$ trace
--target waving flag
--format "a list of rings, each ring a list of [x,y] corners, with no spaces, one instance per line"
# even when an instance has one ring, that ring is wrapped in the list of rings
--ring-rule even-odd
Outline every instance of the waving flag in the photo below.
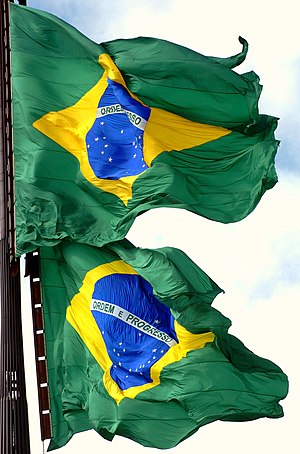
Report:
[[[127,437],[145,446],[170,448],[187,438],[204,425],[217,420],[242,421],[265,417],[277,418],[284,414],[279,402],[287,394],[287,378],[278,366],[253,354],[239,340],[228,334],[230,321],[211,306],[212,301],[222,290],[180,250],[169,248],[154,250],[138,249],[125,240],[98,249],[90,246],[63,241],[54,248],[41,247],[41,269],[43,296],[53,435],[50,445],[50,451],[65,445],[75,432],[92,429],[110,441],[116,435]]]
[[[11,30],[13,79],[15,167],[18,253],[23,253],[39,246],[58,244],[63,237],[98,246],[124,237],[138,214],[157,207],[184,208],[210,219],[226,223],[238,221],[252,212],[266,190],[277,182],[274,160],[278,144],[274,137],[277,118],[258,114],[258,100],[261,89],[256,73],[237,74],[232,69],[245,59],[248,45],[240,38],[243,48],[241,53],[225,59],[204,56],[181,46],[153,38],[141,38],[96,44],[69,25],[51,15],[40,11],[11,4]]]

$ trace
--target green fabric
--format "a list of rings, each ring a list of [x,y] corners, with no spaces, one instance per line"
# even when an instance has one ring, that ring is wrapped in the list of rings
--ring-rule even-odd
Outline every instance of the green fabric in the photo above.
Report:
[[[215,221],[226,223],[239,221],[252,212],[266,190],[271,188],[277,181],[274,160],[278,144],[274,137],[277,118],[258,114],[258,100],[261,89],[257,75],[252,72],[241,75],[231,70],[245,59],[248,45],[242,38],[243,48],[241,53],[229,58],[207,57],[170,42],[151,38],[138,38],[130,40],[118,40],[97,45],[69,25],[49,14],[11,4],[11,36],[12,52],[16,202],[17,238],[18,254],[33,250],[40,245],[55,245],[65,238],[97,246],[124,238],[138,214],[157,207],[183,208]],[[98,56],[107,51],[120,69],[130,90],[149,106],[163,109],[195,121],[230,128],[233,132],[224,137],[193,148],[161,154],[154,159],[149,169],[133,183],[133,196],[126,207],[117,196],[98,189],[82,175],[77,158],[32,127],[32,123],[46,113],[66,108],[76,103],[98,80],[103,72],[98,63]]]
[[[247,42],[241,37],[240,41],[243,45],[243,51],[236,56],[225,58],[207,57],[182,46],[163,40],[152,38],[139,37],[134,39],[117,40],[101,44],[107,53],[111,56],[122,73],[129,89],[139,97],[144,103],[153,107],[164,109],[187,118],[193,121],[225,127],[231,129],[258,121],[258,107],[257,102],[262,88],[259,82],[259,77],[253,72],[240,75],[230,70],[245,61],[248,48]]]
[[[54,248],[42,247],[40,251],[47,353],[53,430],[50,451],[63,446],[77,432],[93,429],[109,441],[116,435],[127,437],[145,446],[161,448],[171,448],[197,431],[201,426],[217,420],[232,421],[242,421],[265,417],[276,418],[284,415],[279,401],[287,395],[288,379],[278,366],[267,360],[256,356],[237,339],[229,334],[230,321],[210,305],[221,289],[180,250],[169,248],[153,250],[135,248],[128,241],[124,240],[99,249],[94,247],[63,241]],[[152,285],[156,296],[161,302],[169,307],[179,323],[192,333],[212,331],[216,336],[216,340],[188,353],[187,357],[165,367],[162,371],[160,384],[137,395],[134,399],[124,398],[118,406],[108,394],[102,382],[103,371],[72,326],[65,319],[66,308],[80,287],[87,271],[101,264],[121,259],[130,265]]]

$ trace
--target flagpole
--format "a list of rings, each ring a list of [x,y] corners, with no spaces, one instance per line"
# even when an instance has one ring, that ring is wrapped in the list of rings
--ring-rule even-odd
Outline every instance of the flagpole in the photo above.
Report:
[[[1,112],[0,135],[0,281],[0,327],[1,331],[0,336],[0,452],[4,454],[30,454],[28,411],[26,395],[24,362],[21,311],[20,261],[15,254],[15,232],[14,193],[12,119],[11,74],[10,57],[9,22],[9,0],[1,0],[0,34],[1,38],[0,83],[0,108]]]

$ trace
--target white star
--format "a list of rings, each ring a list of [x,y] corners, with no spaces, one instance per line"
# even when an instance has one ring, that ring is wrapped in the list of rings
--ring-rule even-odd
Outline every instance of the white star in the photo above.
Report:
[[[102,156],[104,153],[104,151],[101,151]]]
[[[152,352],[156,352],[157,351],[156,347],[155,349],[152,349]]]
[[[122,342],[119,342],[119,345],[122,345]]]
[[[160,322],[157,318],[154,323],[156,323],[156,324],[160,323]]]
[[[120,132],[122,134],[124,132],[123,128]]]
[[[104,331],[102,331],[102,334],[104,334]]]
[[[120,362],[118,362],[118,365],[121,366],[123,364]]]
[[[153,356],[152,359],[156,359],[156,356]]]
[[[146,167],[145,163],[142,167],[144,167],[142,168]]]
[[[147,361],[148,365],[151,361],[149,360]]]
[[[105,144],[104,146],[105,148],[108,147],[108,144]]]
[[[104,141],[106,138],[106,136],[103,136]]]
[[[140,375],[143,375],[142,371],[141,373],[140,371]]]
[[[132,369],[129,369],[129,372],[132,372]]]
[[[140,336],[143,334],[139,333],[137,334]]]
[[[110,156],[108,159],[109,162],[112,162],[112,158]]]
[[[138,148],[137,144],[136,146],[135,144],[135,149]]]
[[[128,375],[126,375],[125,378],[128,378]]]
[[[120,353],[117,353],[117,356],[120,356]]]
[[[88,144],[87,146],[88,150],[90,148],[90,144]]]
[[[99,141],[99,137],[97,137],[93,140],[98,141]]]
[[[102,122],[100,122],[101,125],[105,125],[104,124],[103,120]]]
[[[127,351],[125,350],[127,349],[123,348],[123,352]]]
[[[134,153],[133,158],[136,158],[137,155],[135,154]]]
[[[132,145],[135,145],[137,143],[133,142],[132,141]]]
[[[113,349],[113,352],[116,352],[116,349]]]
[[[164,351],[165,350],[161,350],[160,353],[163,353]]]

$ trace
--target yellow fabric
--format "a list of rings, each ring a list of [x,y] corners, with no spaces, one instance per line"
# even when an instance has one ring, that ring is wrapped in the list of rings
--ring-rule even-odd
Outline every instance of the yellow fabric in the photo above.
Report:
[[[95,174],[89,162],[85,139],[95,120],[99,101],[108,86],[108,78],[124,86],[131,96],[140,102],[142,102],[128,90],[120,72],[108,54],[102,54],[99,58],[99,63],[105,70],[97,84],[91,89],[74,105],[56,112],[50,112],[33,123],[34,127],[75,156],[79,160],[81,172],[87,180],[97,187],[107,192],[114,194],[127,205],[132,196],[132,185],[141,174],[133,176],[123,177],[117,180],[98,178]],[[193,122],[182,117],[160,109],[151,108],[151,113],[144,132],[144,160],[149,167],[154,158],[164,151],[181,150],[193,147],[221,137],[232,132],[224,128]]]
[[[117,384],[110,375],[110,369],[112,363],[107,352],[105,343],[90,309],[90,306],[96,282],[103,277],[113,274],[137,274],[135,270],[129,265],[121,261],[116,261],[110,263],[101,265],[89,271],[86,275],[82,286],[77,294],[73,298],[70,305],[67,310],[67,320],[77,332],[89,350],[101,367],[104,373],[103,380],[105,388],[112,398],[118,403],[124,398],[133,398],[141,392],[160,384],[160,374],[163,368],[169,364],[179,361],[191,350],[202,348],[209,342],[213,342],[215,337],[213,333],[209,332],[201,334],[193,334],[189,332],[175,321],[175,329],[179,343],[171,347],[165,355],[152,366],[151,371],[151,376],[152,382],[139,386],[132,387],[126,390],[121,390]]]

